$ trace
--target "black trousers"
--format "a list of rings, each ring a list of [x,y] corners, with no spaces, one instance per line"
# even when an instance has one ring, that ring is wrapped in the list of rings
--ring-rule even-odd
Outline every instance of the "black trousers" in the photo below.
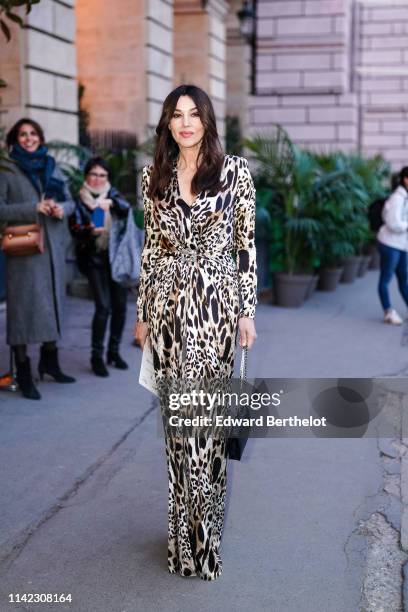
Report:
[[[102,357],[104,349],[104,340],[110,316],[110,334],[108,346],[108,350],[114,353],[118,353],[126,318],[127,296],[128,292],[127,289],[115,282],[111,276],[111,270],[109,260],[107,254],[101,254],[101,259],[100,266],[96,267],[92,266],[88,267],[87,274],[93,294],[95,305],[95,311],[92,323],[92,336],[91,340],[92,350],[92,355]]]

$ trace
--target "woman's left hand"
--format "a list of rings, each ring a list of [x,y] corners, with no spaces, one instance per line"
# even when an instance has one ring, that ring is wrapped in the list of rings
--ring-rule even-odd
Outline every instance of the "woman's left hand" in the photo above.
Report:
[[[240,338],[239,342],[241,347],[246,346],[250,349],[253,345],[257,336],[254,323],[254,319],[247,317],[240,317],[238,323],[239,330],[240,334]]]

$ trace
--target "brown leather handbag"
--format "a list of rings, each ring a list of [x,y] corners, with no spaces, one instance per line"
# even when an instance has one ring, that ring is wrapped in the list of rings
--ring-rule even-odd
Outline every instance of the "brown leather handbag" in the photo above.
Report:
[[[21,256],[39,254],[44,252],[44,238],[43,229],[40,224],[30,224],[32,225],[9,226],[4,229],[1,245],[1,248],[6,255],[13,256]]]

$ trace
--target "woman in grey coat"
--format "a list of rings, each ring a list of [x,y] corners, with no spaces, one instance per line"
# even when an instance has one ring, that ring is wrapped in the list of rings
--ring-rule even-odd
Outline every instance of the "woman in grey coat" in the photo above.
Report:
[[[15,358],[18,384],[24,396],[31,399],[40,399],[40,395],[33,382],[30,360],[27,354],[27,344],[42,343],[38,368],[41,380],[46,373],[61,383],[75,382],[74,378],[64,375],[60,369],[56,342],[61,333],[63,304],[65,291],[65,251],[66,229],[64,220],[75,208],[65,181],[52,156],[48,155],[42,128],[37,122],[25,118],[20,120],[12,127],[7,136],[10,159],[0,173],[0,223],[7,225],[41,224],[44,232],[44,253],[22,256],[7,255],[7,343],[12,346]]]

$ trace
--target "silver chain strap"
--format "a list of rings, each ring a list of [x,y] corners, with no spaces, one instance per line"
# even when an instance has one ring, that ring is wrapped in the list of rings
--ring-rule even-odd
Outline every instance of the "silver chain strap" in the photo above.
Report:
[[[243,346],[245,347],[242,347],[241,355],[240,372],[240,382],[241,384],[246,381],[247,377],[247,353],[248,349],[247,346]]]

